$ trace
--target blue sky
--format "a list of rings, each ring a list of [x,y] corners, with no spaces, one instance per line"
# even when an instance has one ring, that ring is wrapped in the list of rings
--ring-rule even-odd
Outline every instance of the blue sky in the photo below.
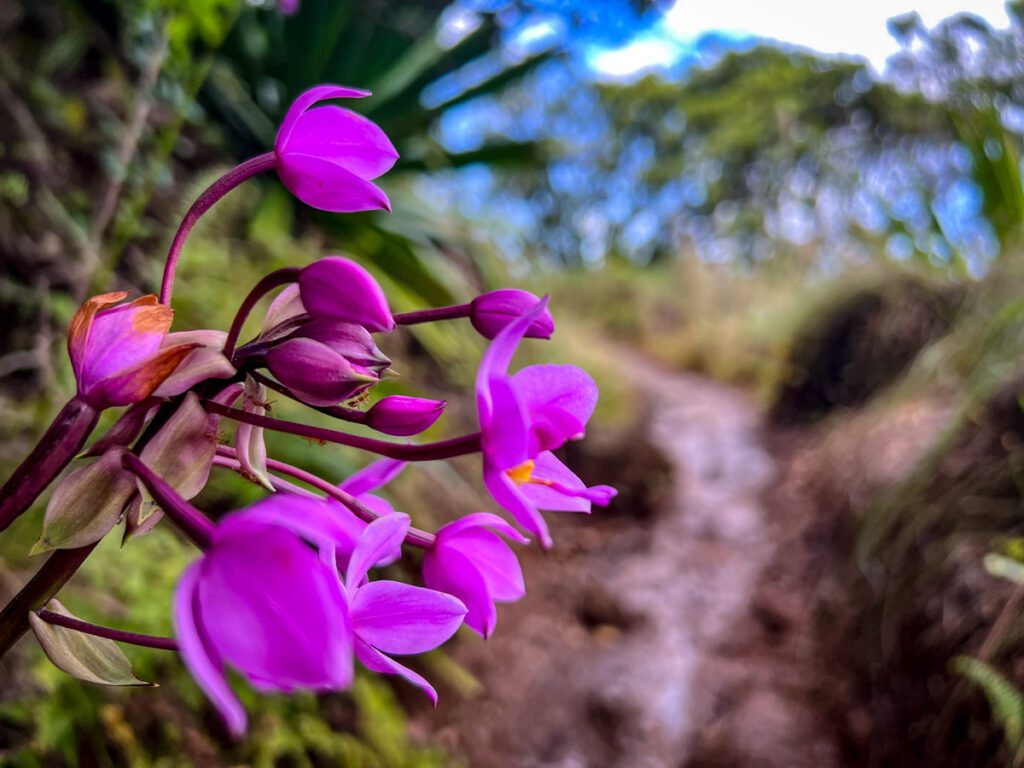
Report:
[[[914,11],[918,12],[929,27],[956,13],[968,10],[996,27],[1005,28],[1009,22],[1002,0],[831,0],[675,0],[662,19],[624,44],[614,47],[592,45],[587,55],[590,66],[602,76],[611,79],[629,79],[649,70],[665,69],[692,55],[700,38],[709,33],[740,39],[748,37],[768,38],[830,54],[843,54],[864,57],[879,74],[884,70],[886,58],[897,50],[897,45],[887,31],[886,22],[891,17]]]

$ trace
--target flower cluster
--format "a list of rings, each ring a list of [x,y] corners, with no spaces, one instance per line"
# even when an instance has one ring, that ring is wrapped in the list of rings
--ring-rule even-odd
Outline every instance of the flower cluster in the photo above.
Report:
[[[160,639],[99,627],[49,609],[33,614],[33,626],[54,662],[72,671],[105,654],[82,652],[72,665],[65,657],[78,646],[44,628],[175,649],[234,734],[245,732],[246,715],[227,680],[230,668],[259,691],[340,690],[351,684],[355,660],[372,672],[400,675],[437,701],[431,683],[395,658],[424,653],[446,642],[463,624],[486,638],[495,630],[498,604],[519,600],[526,591],[514,545],[553,545],[542,511],[588,512],[616,495],[610,486],[587,486],[554,454],[566,441],[582,438],[599,394],[591,376],[571,365],[535,365],[511,371],[513,356],[524,338],[547,339],[555,332],[547,301],[522,290],[492,290],[465,304],[395,314],[376,279],[356,261],[338,255],[270,273],[244,298],[231,329],[171,333],[173,272],[189,229],[230,189],[261,171],[272,170],[296,197],[313,207],[338,212],[391,208],[387,196],[371,181],[392,167],[399,155],[373,122],[323,100],[367,96],[366,92],[324,84],[301,95],[284,117],[273,152],[244,163],[211,186],[190,209],[172,244],[160,294],[126,302],[123,292],[88,299],[73,319],[68,345],[78,391],[38,447],[0,492],[0,530],[21,514],[77,454],[93,460],[65,475],[50,497],[37,550],[84,553],[123,521],[125,540],[148,533],[166,515],[202,550],[182,575],[172,605],[176,638]],[[391,395],[367,404],[392,365],[377,341],[402,326],[465,319],[490,343],[481,361],[475,389],[479,431],[436,442],[398,442],[271,417],[268,390],[342,421],[401,438],[418,435],[439,421],[445,401]],[[375,493],[410,463],[445,460],[479,453],[482,485],[511,520],[487,510],[466,515],[428,533]],[[339,485],[268,455],[264,439],[266,429],[351,447],[381,457]],[[191,504],[215,469],[234,471],[267,490],[266,499],[213,521]],[[422,586],[381,578],[378,569],[397,562],[409,548],[422,550]],[[82,453],[100,411],[127,406],[113,426]],[[241,339],[246,320],[262,299],[277,290],[255,338]],[[51,592],[30,595],[35,604],[45,603],[60,584],[54,579]],[[220,437],[226,422],[234,422],[233,440]],[[0,617],[0,654],[4,635],[7,610]],[[104,679],[102,670],[90,669],[90,679]]]

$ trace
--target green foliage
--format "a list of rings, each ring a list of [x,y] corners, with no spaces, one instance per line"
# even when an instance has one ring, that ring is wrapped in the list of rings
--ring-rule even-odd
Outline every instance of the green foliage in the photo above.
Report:
[[[1012,756],[1014,766],[1018,766],[1024,763],[1024,694],[1011,682],[990,665],[980,660],[964,656],[958,656],[950,661],[951,669],[976,685],[983,691],[989,702],[993,717],[1003,730],[1006,743]]]

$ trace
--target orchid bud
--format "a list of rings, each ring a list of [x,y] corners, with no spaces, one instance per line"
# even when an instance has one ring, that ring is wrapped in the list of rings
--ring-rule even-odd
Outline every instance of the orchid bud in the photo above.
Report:
[[[353,398],[378,382],[379,376],[370,369],[350,363],[348,359],[321,342],[307,338],[290,338],[276,345],[267,352],[265,359],[267,367],[275,377],[299,399],[312,406],[332,406]]]
[[[338,256],[331,256],[321,259],[303,269],[299,277],[301,301],[307,312],[314,318],[332,319],[360,325],[372,332],[393,330],[395,324],[387,300],[381,287],[367,270],[352,260]]]
[[[157,302],[156,296],[145,296],[126,304],[120,304],[128,296],[124,291],[96,296],[87,300],[79,309],[72,320],[68,338],[68,350],[77,383],[79,398],[97,409],[126,405],[143,400],[151,394],[173,373],[180,363],[197,345],[193,343],[163,345],[173,318],[173,310]]]
[[[296,331],[288,339],[304,338],[319,342],[345,358],[355,367],[368,369],[379,376],[391,366],[391,360],[380,351],[370,333],[362,326],[341,321],[325,319],[327,320],[314,320],[304,324]]]
[[[301,94],[289,108],[277,134],[274,148],[277,173],[283,184],[298,198],[312,207],[333,212],[352,212],[391,208],[387,196],[371,181],[389,170],[399,157],[390,140],[375,123],[351,111],[335,106],[326,106],[310,109],[319,101],[337,98],[364,98],[371,94],[367,91],[331,85],[319,85]]]
[[[382,399],[369,409],[366,414],[366,424],[376,430],[392,436],[411,436],[423,432],[435,423],[445,409],[446,402],[406,396],[390,396]]]
[[[526,291],[515,289],[500,289],[483,294],[475,298],[470,305],[470,319],[473,326],[482,337],[492,340],[511,322],[535,306],[540,301],[537,297]],[[541,314],[533,320],[524,335],[531,338],[549,339],[554,331],[554,323],[550,312],[545,308]]]

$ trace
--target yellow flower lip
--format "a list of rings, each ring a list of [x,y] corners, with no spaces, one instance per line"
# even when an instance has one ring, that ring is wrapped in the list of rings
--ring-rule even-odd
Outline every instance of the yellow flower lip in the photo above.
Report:
[[[527,460],[521,464],[507,470],[507,475],[518,485],[523,485],[531,482],[535,464],[533,460]]]

